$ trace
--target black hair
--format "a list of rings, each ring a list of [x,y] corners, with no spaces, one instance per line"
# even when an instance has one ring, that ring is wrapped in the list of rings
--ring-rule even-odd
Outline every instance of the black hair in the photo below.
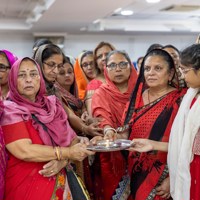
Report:
[[[169,71],[170,69],[174,69],[175,72],[175,67],[174,62],[170,54],[165,51],[166,50],[158,49],[154,49],[152,50],[146,54],[142,62],[140,71],[137,82],[136,83],[135,87],[132,94],[130,98],[130,103],[128,109],[129,110],[130,110],[126,116],[124,123],[124,125],[128,124],[132,116],[134,109],[139,88],[142,82],[143,85],[142,92],[144,91],[146,87],[145,84],[144,71],[144,67],[145,61],[146,61],[148,57],[153,56],[159,56],[163,58],[168,64]]]
[[[180,51],[174,46],[170,44],[163,46],[162,49],[169,48],[174,49],[180,56]]]
[[[34,44],[32,48],[33,50],[33,57],[34,57],[36,52],[40,46],[48,44],[53,44],[49,39],[45,38],[40,38],[42,39],[38,39]]]
[[[191,67],[197,70],[199,70],[200,68],[200,44],[194,44],[190,46],[185,49],[181,52],[180,59],[181,64],[182,64],[187,67]]]
[[[155,44],[150,45],[149,48],[148,48],[146,53],[148,53],[153,50],[156,49],[160,49],[164,46],[158,43],[153,43]]]

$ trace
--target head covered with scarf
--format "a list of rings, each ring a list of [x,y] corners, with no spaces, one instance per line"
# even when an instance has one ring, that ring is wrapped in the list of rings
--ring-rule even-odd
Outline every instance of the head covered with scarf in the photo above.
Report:
[[[0,53],[3,53],[6,57],[10,65],[10,69],[11,68],[15,61],[18,59],[14,54],[7,50],[0,50]]]
[[[61,105],[59,101],[55,96],[51,96],[47,97],[46,95],[45,83],[39,66],[33,59],[26,57],[27,58],[20,59],[15,62],[10,72],[9,77],[9,83],[10,91],[7,97],[12,101],[5,101],[5,110],[4,117],[1,123],[3,125],[7,125],[12,123],[16,123],[22,121],[32,120],[32,124],[34,128],[38,131],[41,138],[45,145],[51,145],[68,146],[71,142],[71,141],[76,135],[69,125],[68,121],[67,116]],[[40,77],[40,89],[36,95],[35,102],[29,100],[20,95],[17,89],[17,83],[18,73],[21,63],[26,60],[30,60],[34,63],[38,70]],[[35,116],[37,120],[33,120],[32,117]],[[44,127],[44,125],[47,129],[47,132]]]
[[[49,95],[55,95],[56,91],[54,86],[55,80],[50,82],[50,80],[49,82],[45,76],[43,68],[44,62],[52,56],[55,55],[62,55],[64,60],[64,56],[62,51],[57,45],[53,44],[45,44],[41,46],[40,46],[35,53],[33,58],[39,65],[42,72],[43,77],[45,82],[47,93]]]
[[[105,125],[109,125],[112,127],[117,128],[117,127],[122,125],[122,121],[121,120],[124,108],[130,97],[131,93],[134,88],[135,84],[137,80],[137,74],[135,68],[134,68],[128,55],[123,51],[114,50],[109,53],[106,60],[106,65],[111,55],[115,54],[119,54],[123,55],[126,59],[130,66],[130,75],[128,80],[127,81],[127,91],[123,93],[121,93],[117,86],[115,84],[109,77],[108,72],[106,66],[104,69],[104,75],[106,80],[106,84],[103,84],[95,93],[92,98],[92,111],[94,115],[94,116],[98,117],[100,115],[104,116],[104,120],[100,123],[103,128]],[[101,99],[101,101],[99,101],[98,95]],[[106,114],[104,113],[109,113],[110,115]],[[104,109],[99,109],[99,108],[103,108]],[[108,106],[111,105],[113,106]]]

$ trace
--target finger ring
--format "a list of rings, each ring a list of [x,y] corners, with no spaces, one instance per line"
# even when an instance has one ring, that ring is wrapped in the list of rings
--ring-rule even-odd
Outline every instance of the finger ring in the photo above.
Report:
[[[49,172],[53,173],[55,171],[52,170]]]

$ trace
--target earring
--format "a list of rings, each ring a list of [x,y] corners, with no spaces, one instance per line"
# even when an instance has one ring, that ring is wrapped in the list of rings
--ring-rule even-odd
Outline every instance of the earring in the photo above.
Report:
[[[168,83],[170,86],[172,84],[171,80],[169,80]]]

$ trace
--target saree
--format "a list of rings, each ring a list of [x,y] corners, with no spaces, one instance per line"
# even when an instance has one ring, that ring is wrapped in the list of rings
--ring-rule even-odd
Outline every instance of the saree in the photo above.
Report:
[[[32,60],[37,66],[40,76],[40,88],[37,94],[35,102],[30,101],[19,94],[17,88],[17,78],[20,65],[24,58],[15,62],[9,76],[9,83],[10,91],[8,96],[9,100],[4,101],[4,111],[0,122],[2,127],[6,144],[22,139],[30,139],[34,145],[35,144],[54,146],[56,145],[66,147],[70,145],[73,140],[77,137],[76,134],[69,125],[67,116],[58,99],[54,96],[45,96],[46,91],[45,88],[45,84],[40,71],[39,67],[35,61],[29,58],[25,58]],[[40,197],[47,200],[54,199],[54,194],[56,194],[57,199],[63,199],[63,192],[67,185],[66,173],[62,169],[55,177],[49,178],[44,177],[38,173],[43,167],[45,163],[35,162],[26,162],[15,157],[9,153],[8,167],[6,173],[6,186],[5,199],[36,199]],[[70,191],[71,190],[67,190],[66,197]],[[47,186],[49,190],[46,190]]]
[[[181,99],[185,93],[185,90],[181,91],[173,90],[153,102],[144,106],[143,102],[142,95],[138,95],[134,109],[130,107],[126,114],[132,113],[131,119],[129,122],[131,129],[129,140],[136,138],[147,138],[152,140],[164,142],[168,142],[172,124],[175,117],[177,113]],[[130,152],[128,159],[128,171],[130,175],[131,179],[131,196],[128,198],[131,200],[144,200],[163,199],[156,195],[156,187],[160,185],[164,179],[168,177],[167,157],[167,153],[158,151],[151,151],[146,153]],[[134,111],[130,112],[131,108]]]
[[[7,160],[7,155],[5,149],[5,145],[4,141],[3,134],[1,127],[0,128],[0,159],[1,157],[0,162],[0,200],[4,199],[3,198],[4,193],[5,177],[6,168]],[[1,100],[0,101],[0,117],[1,117],[3,110],[3,104]]]
[[[64,89],[57,81],[54,85],[57,90],[58,92],[59,90],[59,96],[61,97],[62,103],[63,103],[73,111],[76,115],[80,117],[82,113],[82,109],[83,105],[82,101],[78,98],[78,91],[75,83],[73,84],[74,86],[73,90],[72,88],[73,94],[69,92],[65,89]]]
[[[84,53],[85,52],[81,53],[77,59],[76,60],[74,65],[74,69],[75,79],[77,83],[78,91],[78,95],[81,100],[83,100],[85,96],[86,89],[88,82],[88,80],[83,70],[82,69],[81,65],[80,67],[80,62],[81,58]]]
[[[3,198],[4,191],[5,179],[6,164],[7,160],[6,156],[5,145],[3,138],[3,133],[1,127],[0,130],[0,159],[1,157],[0,164],[0,184],[1,182],[0,187],[0,200],[4,199]]]
[[[109,125],[114,128],[116,128],[122,125],[122,120],[121,120],[124,108],[129,99],[131,93],[135,85],[137,78],[137,74],[134,68],[132,66],[130,76],[128,82],[128,87],[126,93],[121,93],[115,85],[109,78],[106,70],[104,70],[106,80],[106,84],[101,85],[99,89],[96,90],[92,98],[92,113],[94,117],[102,118],[100,125],[100,127],[105,127],[103,126]],[[101,197],[100,199],[123,199],[123,195],[125,191],[121,188],[124,183],[128,187],[129,182],[126,171],[126,161],[124,157],[121,152],[109,152],[107,153],[102,153],[96,154],[95,159],[99,159],[99,167],[100,177],[98,177],[101,185],[97,185],[98,187],[102,186]]]

